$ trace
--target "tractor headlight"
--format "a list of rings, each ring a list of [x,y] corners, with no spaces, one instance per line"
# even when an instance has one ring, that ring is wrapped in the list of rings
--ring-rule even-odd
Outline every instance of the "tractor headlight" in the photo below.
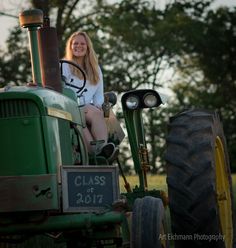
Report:
[[[157,104],[157,102],[158,100],[156,95],[150,93],[146,93],[148,94],[145,94],[143,100],[145,105],[150,108],[156,106]]]
[[[128,109],[132,109],[133,110],[137,108],[139,104],[139,99],[138,97],[133,95],[134,96],[129,96],[126,100],[126,105]]]

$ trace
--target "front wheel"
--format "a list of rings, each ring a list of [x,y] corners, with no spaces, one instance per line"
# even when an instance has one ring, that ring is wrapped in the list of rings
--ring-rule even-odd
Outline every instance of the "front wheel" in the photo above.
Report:
[[[163,205],[162,200],[154,197],[147,196],[141,199],[139,198],[135,200],[133,211],[132,220],[131,248],[168,248],[168,241],[166,231],[166,227],[164,209]]]
[[[219,118],[218,113],[199,110],[190,110],[179,114],[171,119],[167,141],[167,150],[166,154],[167,168],[167,180],[169,197],[172,228],[172,232],[176,234],[175,247],[186,248],[184,247],[232,248],[233,242],[233,234],[232,185],[226,144],[222,126]]]

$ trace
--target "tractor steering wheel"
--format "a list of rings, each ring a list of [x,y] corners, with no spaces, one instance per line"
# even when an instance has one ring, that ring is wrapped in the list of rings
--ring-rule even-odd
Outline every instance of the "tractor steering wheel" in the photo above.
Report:
[[[69,64],[73,66],[81,72],[83,76],[83,85],[81,87],[73,85],[73,87],[77,89],[76,94],[77,92],[77,96],[85,87],[86,83],[86,75],[84,71],[79,65],[74,62],[67,60],[61,59],[63,60],[58,61],[60,62],[61,74],[62,78],[63,76],[63,72],[62,67],[63,63]],[[69,83],[65,83],[69,86],[72,84]]]

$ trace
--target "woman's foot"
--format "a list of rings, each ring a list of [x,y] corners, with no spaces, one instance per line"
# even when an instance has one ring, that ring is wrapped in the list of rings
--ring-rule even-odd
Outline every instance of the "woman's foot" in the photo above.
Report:
[[[103,156],[109,161],[107,162],[111,163],[117,158],[119,153],[119,149],[112,143],[106,143],[108,144],[103,145],[101,149],[101,152],[97,155],[102,156]]]

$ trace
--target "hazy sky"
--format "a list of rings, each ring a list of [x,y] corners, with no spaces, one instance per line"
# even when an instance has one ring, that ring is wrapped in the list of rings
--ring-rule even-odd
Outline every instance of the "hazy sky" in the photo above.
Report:
[[[27,9],[27,6],[29,1],[27,0],[0,0],[0,12],[3,12],[11,15],[18,16],[19,12],[21,12],[23,9]],[[0,29],[0,48],[4,49],[4,44],[9,33],[9,30],[18,23],[18,18],[8,17],[9,16],[4,16],[0,14],[0,24],[1,22]],[[214,6],[224,5],[231,6],[236,6],[236,0],[215,0],[215,2]],[[169,2],[169,0],[159,0],[160,4],[162,6],[165,2]],[[114,1],[116,0],[111,0]]]

